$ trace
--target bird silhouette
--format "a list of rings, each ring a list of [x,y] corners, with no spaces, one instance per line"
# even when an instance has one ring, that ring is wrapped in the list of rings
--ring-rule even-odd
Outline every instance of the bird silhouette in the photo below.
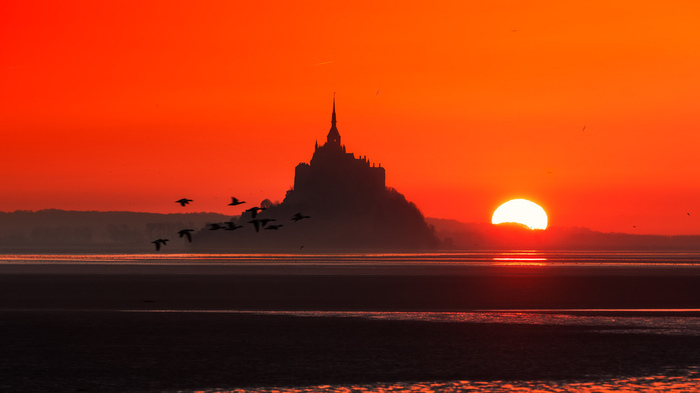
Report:
[[[252,216],[252,218],[256,218],[257,214],[261,211],[266,210],[266,208],[256,207],[251,208],[244,211],[248,212],[251,212]]]
[[[244,226],[240,225],[237,225],[233,222],[229,221],[224,223],[228,226],[224,229],[227,230],[235,230]]]
[[[254,225],[256,233],[257,232],[259,232],[260,228],[265,228],[265,225],[272,221],[276,221],[276,219],[272,219],[267,218],[263,219],[254,219],[247,222]]]
[[[263,219],[259,219],[259,221],[262,225],[264,228],[269,222],[276,221],[276,219],[265,218]]]
[[[161,247],[161,245],[166,245],[167,241],[169,241],[169,239],[158,239],[152,242],[151,243],[155,244],[156,250],[157,251],[159,251]]]
[[[192,242],[192,238],[191,233],[192,231],[193,233],[194,229],[183,229],[178,232],[180,238],[185,237],[186,237],[189,242]]]
[[[209,226],[209,230],[215,230],[224,229],[224,225],[223,227],[220,223],[210,223]]]
[[[256,233],[257,232],[259,232],[260,226],[260,219],[254,219],[250,221],[247,222],[254,225]]]
[[[311,217],[309,216],[307,216],[300,213],[296,213],[291,219],[296,222],[302,219],[309,218]]]
[[[263,228],[267,230],[277,230],[284,225],[281,224],[277,225],[275,225],[271,224]]]
[[[233,197],[232,198],[232,202],[227,205],[231,206],[235,206],[240,204],[247,203],[244,201],[239,201],[237,198]]]
[[[185,206],[194,200],[183,198],[176,201],[174,202],[180,204],[184,207]]]

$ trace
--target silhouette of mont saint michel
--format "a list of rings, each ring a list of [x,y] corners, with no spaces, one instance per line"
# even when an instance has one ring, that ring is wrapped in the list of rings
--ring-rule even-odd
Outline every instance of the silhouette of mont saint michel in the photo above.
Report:
[[[336,124],[335,100],[334,98],[331,125],[325,144],[320,146],[316,143],[314,153],[309,163],[301,163],[296,166],[293,189],[288,190],[283,201],[276,204],[266,200],[261,203],[261,211],[246,211],[239,217],[234,218],[230,227],[235,225],[241,228],[234,231],[219,230],[222,226],[214,225],[200,230],[192,244],[192,248],[225,248],[230,251],[237,249],[245,250],[278,249],[313,251],[376,249],[416,250],[437,248],[440,243],[433,228],[427,224],[420,210],[396,190],[385,186],[385,168],[371,163],[364,157],[357,157],[346,151]]]

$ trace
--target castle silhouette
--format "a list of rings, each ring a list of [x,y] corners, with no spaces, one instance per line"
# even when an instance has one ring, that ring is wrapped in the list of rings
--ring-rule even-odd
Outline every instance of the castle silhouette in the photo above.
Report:
[[[295,169],[294,187],[287,191],[283,202],[275,204],[268,200],[262,201],[261,206],[267,208],[254,218],[252,212],[245,212],[239,217],[231,220],[245,228],[228,234],[222,231],[200,230],[192,247],[208,247],[225,248],[229,251],[242,250],[258,251],[263,250],[298,249],[303,246],[305,251],[354,250],[379,250],[428,249],[437,248],[439,242],[432,228],[427,225],[423,216],[417,207],[396,190],[385,186],[385,168],[370,162],[366,157],[358,157],[346,151],[338,131],[334,97],[331,125],[324,144],[320,146],[317,141],[310,163],[299,163]],[[276,231],[267,231],[260,227],[260,219],[276,220],[274,224],[284,224]],[[309,215],[309,219],[291,220],[298,213]],[[251,222],[260,230],[254,231]]]
[[[355,158],[353,153],[347,153],[345,146],[341,144],[341,137],[336,125],[335,98],[333,104],[331,127],[325,144],[320,146],[316,143],[313,156],[309,163],[300,163],[295,170],[294,192],[305,194],[336,192],[352,194],[371,192],[379,192],[385,189],[385,170],[380,166],[371,165],[365,157]]]

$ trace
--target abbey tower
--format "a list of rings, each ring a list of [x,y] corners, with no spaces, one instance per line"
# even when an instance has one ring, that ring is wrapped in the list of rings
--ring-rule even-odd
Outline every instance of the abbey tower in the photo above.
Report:
[[[307,194],[313,192],[319,192],[330,196],[341,193],[348,194],[362,194],[380,192],[385,189],[385,170],[381,166],[372,164],[364,157],[355,158],[354,154],[346,152],[345,146],[341,144],[341,137],[336,124],[335,98],[333,104],[331,127],[324,145],[320,146],[316,144],[313,156],[309,163],[300,163],[295,169],[294,192],[298,194]]]

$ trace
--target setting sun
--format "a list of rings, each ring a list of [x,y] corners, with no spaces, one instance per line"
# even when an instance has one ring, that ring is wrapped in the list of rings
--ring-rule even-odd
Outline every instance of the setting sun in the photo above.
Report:
[[[546,229],[548,220],[547,215],[543,208],[536,204],[528,200],[522,199],[515,199],[507,202],[498,207],[493,214],[492,221],[493,224],[509,223],[516,223],[524,225],[531,229]]]

